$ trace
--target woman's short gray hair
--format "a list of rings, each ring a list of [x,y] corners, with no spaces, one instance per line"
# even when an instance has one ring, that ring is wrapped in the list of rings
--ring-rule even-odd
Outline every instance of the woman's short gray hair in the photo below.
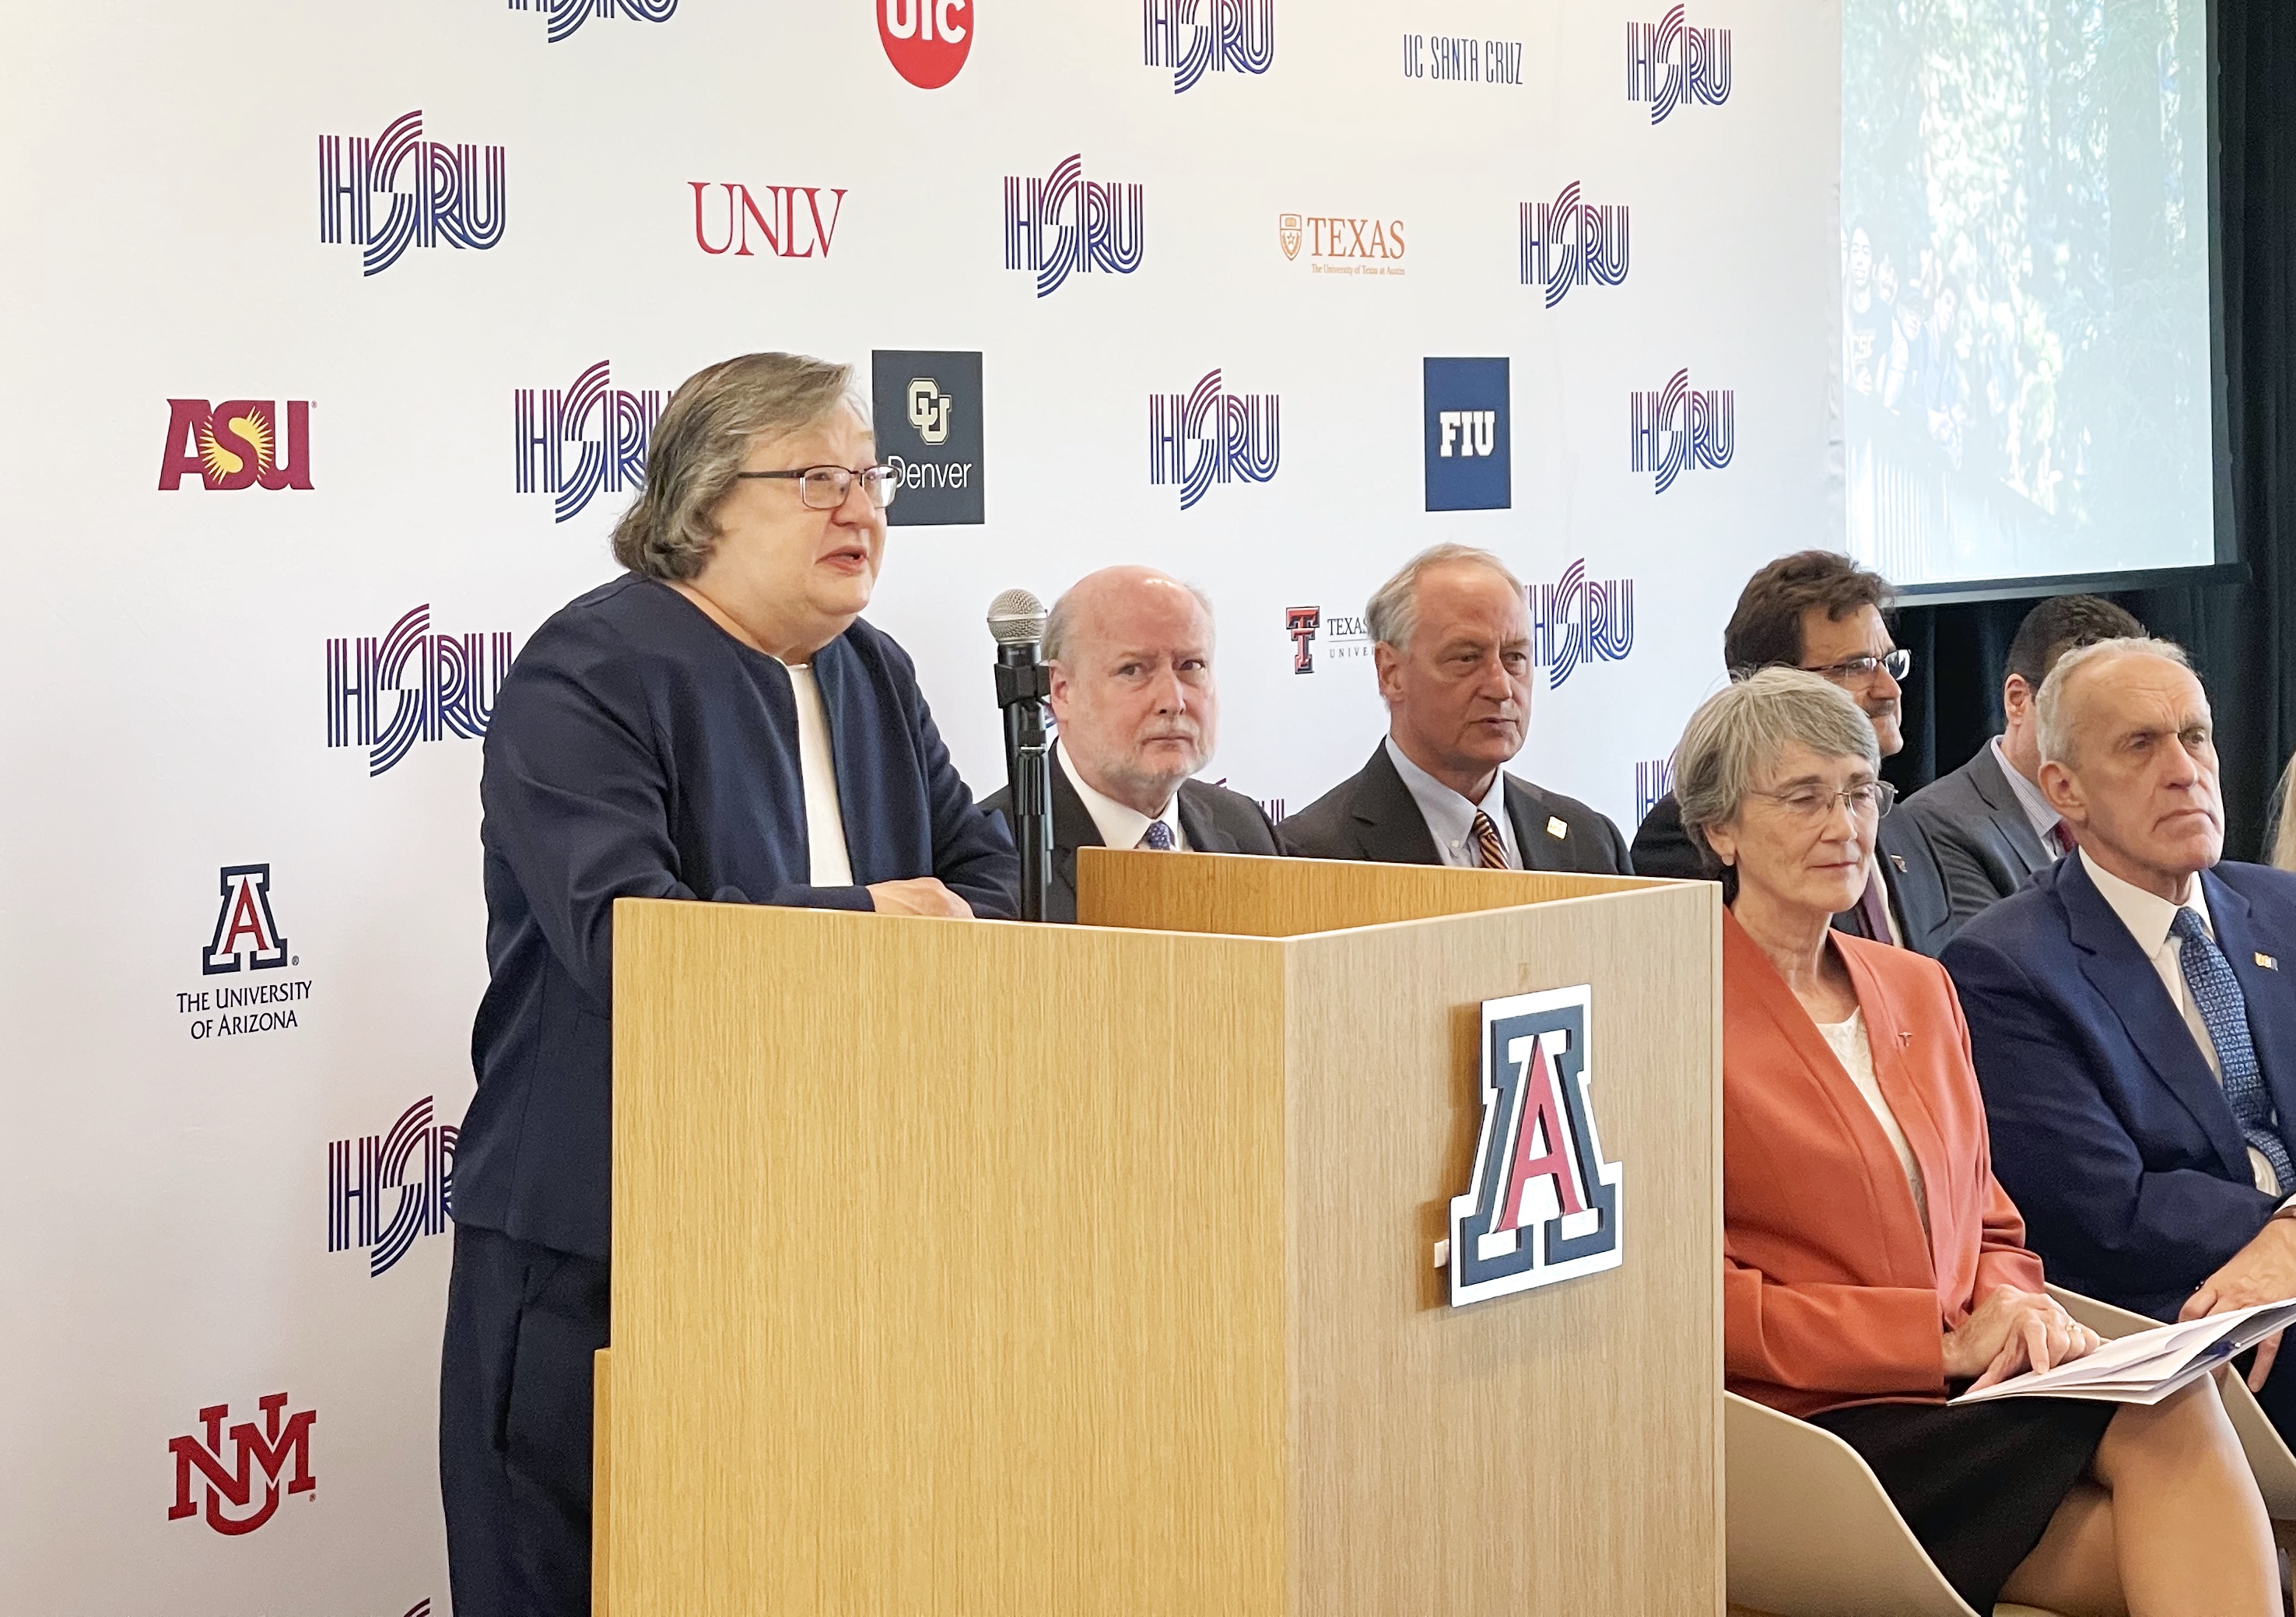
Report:
[[[2146,636],[2124,636],[2095,642],[2066,652],[2050,669],[2035,697],[2035,714],[2042,760],[2070,765],[2074,760],[2075,737],[2071,714],[2065,710],[2063,698],[2068,681],[2079,669],[2134,655],[2157,656],[2189,670],[2191,664],[2185,649],[2174,642]]]
[[[1718,866],[1705,834],[1708,828],[1734,821],[1756,782],[1788,746],[1798,743],[1827,759],[1855,757],[1878,773],[1881,753],[1870,718],[1846,692],[1813,673],[1774,665],[1732,684],[1701,705],[1686,726],[1675,755],[1674,787],[1685,830],[1710,867]]]
[[[1446,543],[1429,547],[1412,558],[1373,595],[1366,607],[1366,626],[1374,643],[1389,644],[1399,652],[1406,650],[1416,626],[1416,592],[1422,574],[1436,566],[1461,562],[1485,566],[1505,579],[1519,595],[1522,584],[1499,557],[1489,551],[1456,543]]]
[[[691,579],[705,566],[720,535],[714,516],[758,439],[800,432],[832,417],[839,408],[851,408],[867,423],[868,408],[854,390],[852,367],[803,356],[766,351],[719,362],[689,377],[676,390],[651,434],[644,489],[620,519],[612,535],[615,561],[633,571],[664,580]]]

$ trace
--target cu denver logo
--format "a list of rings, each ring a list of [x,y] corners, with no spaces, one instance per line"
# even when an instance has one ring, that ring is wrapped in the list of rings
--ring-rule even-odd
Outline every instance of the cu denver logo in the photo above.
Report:
[[[1657,24],[1627,23],[1627,94],[1629,102],[1650,103],[1652,125],[1660,124],[1678,107],[1692,103],[1718,107],[1727,102],[1731,87],[1732,32],[1727,29],[1687,27],[1684,5],[1676,4]]]
[[[390,121],[378,137],[348,136],[347,161],[344,137],[327,134],[318,137],[320,241],[363,247],[363,275],[372,277],[394,265],[410,246],[490,250],[502,241],[506,217],[506,164],[504,146],[432,142],[423,139],[422,112],[415,109]]]
[[[1272,67],[1274,53],[1274,0],[1143,0],[1144,66],[1171,68],[1176,95],[1194,87],[1207,71],[1263,75]]]
[[[1080,152],[1059,162],[1048,176],[1007,176],[1003,179],[1004,267],[1034,274],[1039,299],[1059,289],[1070,275],[1093,271],[1128,275],[1138,269],[1143,260],[1145,196],[1141,183],[1094,182],[1084,179]]]
[[[1480,1090],[1484,1109],[1471,1188],[1450,1202],[1448,1262],[1451,1303],[1460,1307],[1620,1266],[1620,1163],[1603,1161],[1593,1113],[1588,1044],[1590,989],[1582,986],[1483,1002]]]

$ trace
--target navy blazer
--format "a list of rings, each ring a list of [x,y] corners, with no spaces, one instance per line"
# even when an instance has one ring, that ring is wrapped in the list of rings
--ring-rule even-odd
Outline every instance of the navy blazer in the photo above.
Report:
[[[1010,917],[1018,862],[1002,822],[975,806],[934,726],[908,657],[890,637],[858,620],[811,660],[827,719],[853,885],[811,886],[793,690],[785,667],[734,639],[667,585],[627,574],[563,607],[529,639],[501,688],[484,744],[481,825],[490,980],[472,1030],[478,1090],[460,1127],[453,1206],[457,1220],[602,1261],[610,1256],[611,910],[622,896],[869,910],[871,883],[936,875],[983,915]]]
[[[2277,1203],[2255,1187],[2244,1142],[2214,1074],[2161,979],[2077,857],[2065,858],[1967,923],[1942,955],[1963,1003],[1989,1120],[1995,1171],[2029,1221],[2029,1244],[2044,1256],[2053,1282],[2165,1321],[2210,1274],[2255,1235]],[[2200,876],[2217,940],[2241,984],[2259,1063],[2283,1120],[2296,1117],[2296,874],[2227,862]]]

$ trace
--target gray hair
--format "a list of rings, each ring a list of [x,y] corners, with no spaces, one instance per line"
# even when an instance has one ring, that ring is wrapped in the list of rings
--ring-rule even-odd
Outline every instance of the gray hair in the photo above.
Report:
[[[1411,559],[1374,594],[1366,607],[1366,623],[1373,642],[1390,645],[1398,652],[1406,650],[1417,625],[1417,586],[1423,572],[1437,566],[1462,562],[1484,566],[1505,579],[1519,595],[1523,589],[1520,580],[1496,554],[1483,549],[1455,543],[1444,543],[1425,549]]]
[[[1047,663],[1064,661],[1075,631],[1074,585],[1058,597],[1047,616],[1041,643],[1041,660]],[[1203,612],[1207,624],[1216,631],[1216,617],[1211,598],[1204,588],[1190,581],[1175,579],[1193,595]]]
[[[1690,718],[1675,754],[1674,787],[1685,830],[1710,866],[1716,862],[1705,832],[1735,819],[1757,778],[1790,745],[1798,743],[1825,758],[1855,757],[1879,773],[1879,744],[1870,718],[1845,691],[1813,673],[1774,665],[1730,685],[1703,703]]]
[[[830,419],[840,408],[851,408],[867,423],[870,411],[854,388],[852,367],[803,356],[770,351],[728,359],[698,372],[677,389],[651,434],[644,488],[617,523],[611,538],[615,561],[633,571],[667,581],[693,579],[705,567],[720,536],[715,515],[758,439],[798,433]]]
[[[2069,681],[2081,668],[2141,655],[2156,656],[2189,670],[2192,663],[2183,647],[2173,642],[2147,636],[2127,636],[2097,641],[2065,653],[2049,671],[2035,698],[2035,709],[2041,759],[2068,766],[2074,762],[2075,735],[2070,714],[2065,710],[2064,694]]]

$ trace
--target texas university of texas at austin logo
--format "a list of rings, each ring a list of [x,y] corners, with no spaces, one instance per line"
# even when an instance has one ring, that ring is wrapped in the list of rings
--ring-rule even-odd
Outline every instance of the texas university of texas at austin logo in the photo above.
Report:
[[[1450,1202],[1448,1262],[1451,1303],[1462,1306],[1620,1266],[1622,1249],[1620,1228],[1621,1164],[1603,1160],[1590,1095],[1589,989],[1582,985],[1482,1003],[1480,1094],[1484,1106],[1471,1189]]]

